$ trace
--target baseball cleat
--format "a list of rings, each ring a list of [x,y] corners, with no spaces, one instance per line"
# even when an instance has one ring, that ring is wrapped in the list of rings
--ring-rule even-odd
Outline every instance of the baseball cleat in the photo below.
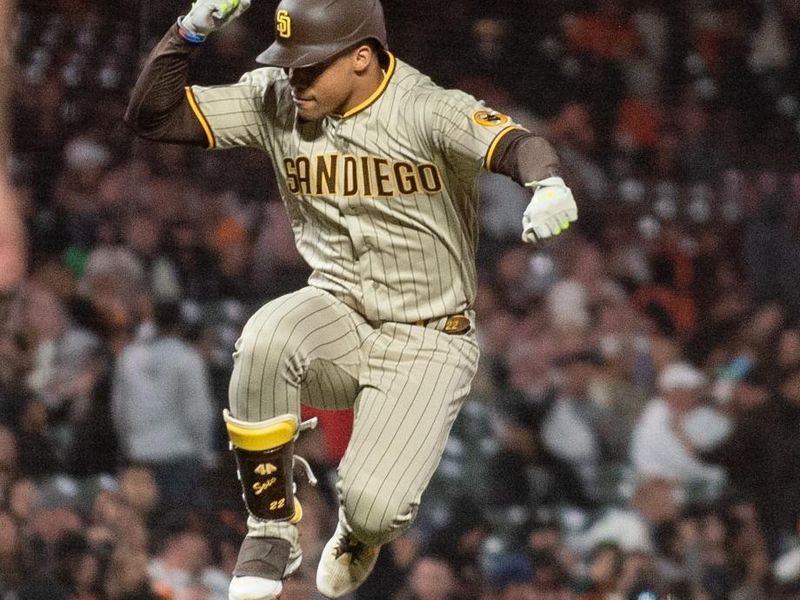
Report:
[[[228,600],[276,600],[280,595],[282,591],[282,582],[280,581],[251,576],[244,576],[240,577],[233,577],[229,586]]]
[[[328,598],[339,598],[353,591],[363,583],[372,571],[376,563],[380,547],[367,545],[355,539],[351,533],[347,532],[340,520],[333,536],[324,547],[317,571],[316,584],[320,593]]]
[[[290,558],[290,544],[285,540],[273,538],[258,538],[246,537],[242,545],[228,592],[228,600],[276,600],[282,592],[282,581],[298,569],[302,560],[302,553]]]

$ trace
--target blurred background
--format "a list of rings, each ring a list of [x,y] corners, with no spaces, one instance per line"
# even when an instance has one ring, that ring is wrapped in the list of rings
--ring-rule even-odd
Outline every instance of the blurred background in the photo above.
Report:
[[[565,0],[504,2],[384,0],[391,50],[444,86],[464,89],[553,142],[582,216],[568,233],[540,248],[520,244],[520,218],[529,196],[506,179],[488,174],[480,181],[482,232],[479,254],[478,334],[482,352],[481,367],[411,533],[385,547],[375,572],[354,600],[653,600],[800,599],[800,3],[796,0]],[[245,514],[222,422],[233,343],[247,317],[265,301],[304,285],[308,272],[294,248],[267,155],[245,149],[216,153],[136,140],[120,120],[143,57],[189,3],[172,0],[29,0],[21,3],[4,38],[14,54],[8,104],[11,151],[6,164],[27,229],[28,270],[0,331],[0,600],[222,600],[245,527]],[[322,427],[301,437],[297,452],[311,461],[321,483],[314,489],[298,474],[305,564],[287,584],[283,600],[318,600],[312,578],[321,547],[335,527],[334,470],[349,437],[351,414],[321,413]],[[198,48],[190,77],[195,84],[234,82],[270,42],[274,1],[255,0],[248,14]]]

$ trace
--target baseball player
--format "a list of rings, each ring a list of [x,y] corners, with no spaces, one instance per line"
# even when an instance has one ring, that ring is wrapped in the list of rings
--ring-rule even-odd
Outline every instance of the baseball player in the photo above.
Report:
[[[354,408],[354,431],[338,470],[339,521],[336,531],[325,547],[317,571],[317,588],[326,597],[337,598],[354,591],[372,571],[381,545],[401,535],[413,522],[422,494],[437,466],[452,424],[470,387],[479,356],[472,308],[476,290],[475,259],[479,210],[473,192],[481,168],[503,173],[532,190],[532,200],[522,216],[522,239],[532,242],[558,234],[578,217],[573,195],[558,175],[558,158],[549,144],[463,92],[443,89],[389,52],[380,0],[281,0],[275,11],[275,42],[256,59],[267,66],[244,74],[236,84],[210,87],[186,86],[190,56],[206,37],[247,10],[250,0],[197,0],[150,54],[132,94],[125,121],[143,138],[222,149],[239,146],[259,147],[269,153],[300,253],[313,269],[307,287],[267,303],[250,318],[236,344],[225,419],[243,488],[249,526],[229,588],[230,600],[271,600],[281,594],[281,581],[299,567],[301,556],[296,525],[302,514],[293,483],[293,443],[303,425],[297,421],[301,402],[323,409]]]

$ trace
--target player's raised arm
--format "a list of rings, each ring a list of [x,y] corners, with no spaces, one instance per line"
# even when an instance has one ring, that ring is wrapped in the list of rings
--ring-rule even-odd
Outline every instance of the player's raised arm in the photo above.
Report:
[[[577,207],[572,193],[559,174],[559,160],[554,148],[543,138],[521,130],[511,132],[500,140],[494,154],[494,159],[489,167],[492,171],[509,176],[519,183],[534,190],[532,198],[522,217],[522,239],[526,242],[533,242],[556,235],[568,228],[570,223],[577,220]]]
[[[134,87],[124,118],[126,124],[142,137],[158,141],[209,146],[211,142],[205,126],[198,117],[191,92],[187,87],[187,76],[190,56],[198,44],[202,43],[209,34],[225,25],[242,14],[250,5],[250,0],[197,0],[188,13],[177,21],[150,53]]]

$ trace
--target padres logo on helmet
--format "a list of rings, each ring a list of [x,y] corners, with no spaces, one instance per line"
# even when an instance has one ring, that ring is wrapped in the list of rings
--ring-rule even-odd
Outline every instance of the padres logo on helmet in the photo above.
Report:
[[[509,117],[503,114],[497,112],[485,110],[480,110],[473,113],[472,118],[477,124],[487,127],[490,127],[503,125],[509,122]]]
[[[276,31],[278,36],[282,38],[287,38],[291,37],[291,18],[287,10],[277,10],[275,15],[276,23]]]

